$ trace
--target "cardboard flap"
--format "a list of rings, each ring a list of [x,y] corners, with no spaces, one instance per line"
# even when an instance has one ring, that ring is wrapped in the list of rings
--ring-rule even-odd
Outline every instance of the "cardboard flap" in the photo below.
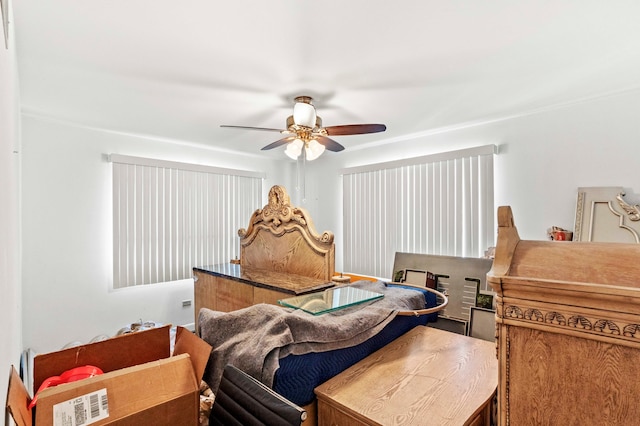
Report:
[[[27,407],[31,400],[29,396],[28,392],[14,366],[12,364],[9,379],[7,401],[6,405],[8,410],[17,426],[32,426],[32,411]]]
[[[66,370],[85,365],[92,365],[100,368],[106,373],[127,367],[170,357],[170,324],[162,327],[126,334],[102,341],[71,348],[47,354],[37,355],[34,360],[34,389],[38,389],[42,382],[50,377],[59,375]]]
[[[176,335],[173,356],[184,354],[188,354],[190,357],[195,375],[199,382],[202,378],[213,347],[190,331],[182,327],[178,326],[176,329]]]

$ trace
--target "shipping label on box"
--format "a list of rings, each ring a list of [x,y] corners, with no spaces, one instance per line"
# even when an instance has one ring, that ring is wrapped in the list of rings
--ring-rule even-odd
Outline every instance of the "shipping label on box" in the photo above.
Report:
[[[97,391],[86,394],[70,400],[59,403],[53,406],[53,422],[54,426],[86,426],[109,417],[107,388],[104,388]]]

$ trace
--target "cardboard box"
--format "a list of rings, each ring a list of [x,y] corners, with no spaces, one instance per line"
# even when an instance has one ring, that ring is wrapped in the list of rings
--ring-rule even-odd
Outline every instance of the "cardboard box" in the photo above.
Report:
[[[43,380],[75,367],[93,365],[102,369],[105,374],[86,379],[49,388],[39,394],[36,407],[33,411],[28,409],[31,398],[15,369],[12,365],[7,398],[7,408],[18,426],[33,426],[123,425],[153,424],[158,425],[197,425],[199,412],[199,385],[211,351],[211,346],[184,328],[178,327],[172,356],[170,356],[170,325],[124,335],[103,341],[36,356],[34,360],[34,389],[38,389]]]

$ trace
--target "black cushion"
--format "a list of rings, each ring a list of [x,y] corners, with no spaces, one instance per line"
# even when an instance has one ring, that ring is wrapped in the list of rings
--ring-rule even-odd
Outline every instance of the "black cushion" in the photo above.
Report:
[[[224,370],[218,390],[215,395],[214,404],[210,416],[210,425],[241,426],[266,425],[300,425],[306,417],[306,412],[251,376],[231,365],[227,365]]]

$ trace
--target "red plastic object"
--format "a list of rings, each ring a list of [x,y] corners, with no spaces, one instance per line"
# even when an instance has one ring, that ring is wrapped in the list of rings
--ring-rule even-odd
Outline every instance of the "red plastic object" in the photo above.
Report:
[[[49,387],[56,386],[60,384],[73,382],[103,374],[103,371],[99,368],[94,366],[86,365],[87,366],[78,367],[65,371],[59,376],[53,376],[46,379],[40,386],[34,397],[29,405],[29,409],[31,409],[36,405],[38,394],[43,390]]]

